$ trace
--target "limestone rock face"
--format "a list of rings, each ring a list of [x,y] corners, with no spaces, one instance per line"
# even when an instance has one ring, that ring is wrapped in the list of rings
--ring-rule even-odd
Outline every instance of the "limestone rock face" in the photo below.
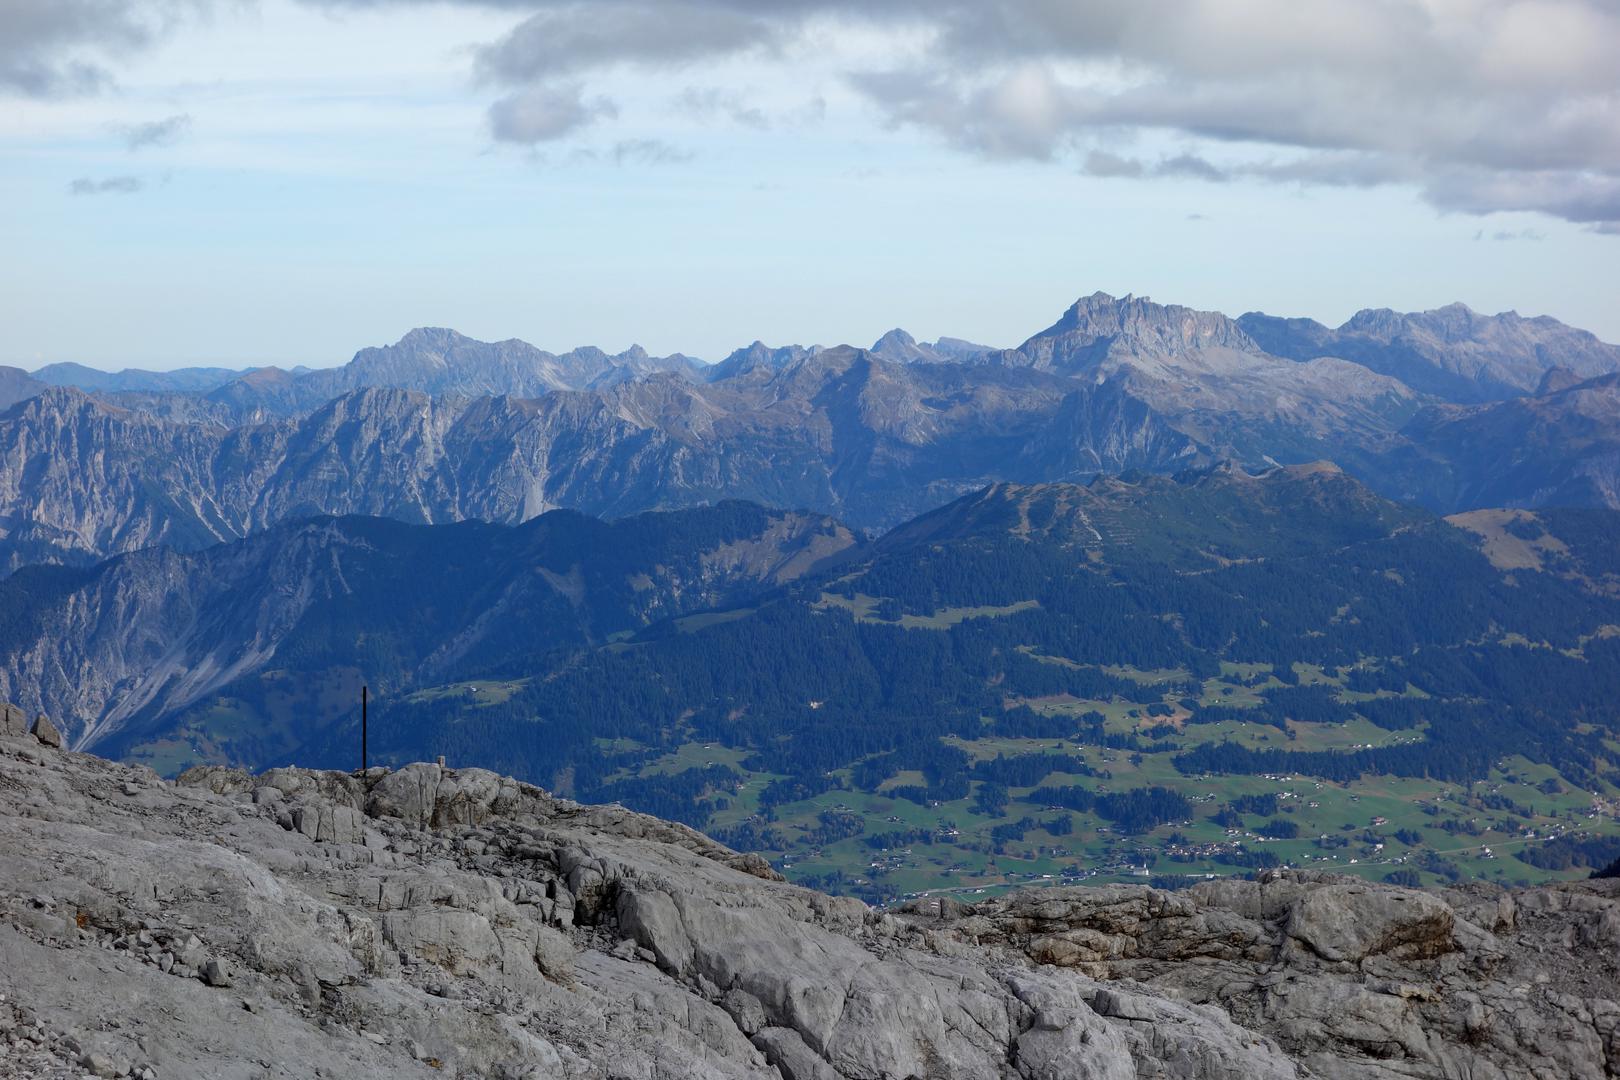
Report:
[[[1345,884],[1326,886],[1309,892],[1290,908],[1287,934],[1326,960],[1360,962],[1375,954],[1429,959],[1453,950],[1454,915],[1446,904],[1421,892]]]
[[[360,774],[196,769],[169,785],[148,771],[42,747],[0,709],[0,1078],[100,1075],[181,1078],[295,1077],[708,1078],[999,1080],[1250,1080],[1607,1077],[1620,1062],[1620,883],[1601,881],[1510,894],[1484,887],[1425,893],[1300,872],[1207,883],[1177,895],[1135,886],[1036,889],[970,905],[932,898],[886,912],[786,884],[759,859],[729,851],[692,830],[613,807],[584,807],[494,773],[419,765]]]
[[[60,732],[46,715],[40,714],[36,718],[32,728],[32,733],[41,744],[54,749],[61,749],[63,745],[63,738]]]

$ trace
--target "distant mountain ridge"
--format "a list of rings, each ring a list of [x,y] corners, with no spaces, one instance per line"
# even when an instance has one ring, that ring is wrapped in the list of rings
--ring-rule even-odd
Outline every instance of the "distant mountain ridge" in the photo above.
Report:
[[[1545,315],[1526,319],[1511,311],[1487,316],[1458,303],[1426,312],[1401,313],[1386,309],[1363,309],[1336,330],[1309,318],[1285,318],[1252,311],[1236,318],[1135,296],[1096,292],[1075,302],[1056,323],[1013,348],[998,348],[949,337],[922,343],[899,327],[881,336],[868,351],[886,360],[907,363],[995,363],[1027,366],[1071,375],[1091,372],[1110,360],[1162,364],[1191,352],[1215,349],[1294,360],[1341,359],[1402,381],[1418,393],[1465,404],[1533,393],[1547,369],[1564,367],[1584,379],[1620,370],[1620,348]],[[262,368],[237,371],[220,367],[106,372],[73,363],[50,364],[26,375],[42,386],[62,386],[103,393],[221,393],[220,400],[249,404],[259,389],[267,390],[262,406],[275,410],[308,409],[342,392],[376,386],[416,390],[435,395],[531,397],[562,389],[584,389],[609,381],[671,371],[703,380],[722,378],[742,364],[774,363],[819,352],[821,346],[767,346],[757,341],[713,366],[680,353],[655,358],[636,345],[616,355],[588,345],[557,355],[516,339],[485,343],[445,328],[422,327],[411,331],[394,344],[360,350],[347,364],[334,368]],[[267,392],[281,383],[297,388],[294,392]]]
[[[1412,501],[1461,509],[1489,506],[1620,506],[1620,374],[1609,374],[1581,381],[1565,369],[1549,371],[1538,393],[1474,406],[1436,405],[1421,412],[1401,431],[1405,439],[1381,461],[1386,492]]]
[[[392,345],[362,349],[346,364],[332,368],[259,368],[240,371],[218,368],[194,368],[163,372],[132,370],[109,373],[72,363],[49,364],[32,375],[41,384],[115,395],[132,393],[195,394],[233,409],[242,420],[296,415],[352,390],[376,387],[416,390],[436,396],[497,396],[538,397],[557,390],[582,389],[610,380],[668,371],[696,374],[708,366],[685,356],[653,357],[637,345],[615,356],[590,346],[557,355],[519,340],[481,342],[446,328],[417,328]]]
[[[1367,311],[1337,330],[1250,314],[1241,318],[1095,292],[1015,349],[989,349],[953,338],[921,343],[898,328],[867,348],[751,345],[710,366],[678,354],[657,359],[636,347],[614,356],[590,347],[554,355],[520,341],[479,342],[447,329],[418,328],[393,345],[362,350],[345,367],[314,370],[257,369],[218,383],[218,370],[103,376],[92,391],[47,386],[18,369],[1,369],[0,455],[0,574],[35,561],[81,563],[160,542],[189,551],[305,514],[369,513],[420,523],[473,519],[517,523],[559,506],[612,516],[740,498],[835,515],[863,529],[887,527],[991,483],[1073,481],[1133,469],[1167,473],[1228,458],[1251,468],[1329,459],[1380,492],[1446,512],[1498,505],[1618,505],[1615,422],[1604,378],[1620,374],[1618,350],[1552,320],[1478,315],[1458,307],[1411,316]],[[70,365],[41,370],[62,381],[88,376]],[[1352,358],[1318,354],[1340,342]],[[1526,390],[1498,400],[1508,383]]]
[[[1464,404],[1502,399],[1535,392],[1547,372],[1555,367],[1567,369],[1582,379],[1620,371],[1620,346],[1606,344],[1593,335],[1545,316],[1526,319],[1511,311],[1491,316],[1477,313],[1459,302],[1431,311],[1403,314],[1386,309],[1362,310],[1335,330],[1309,319],[1282,319],[1258,313],[1243,314],[1236,323],[1268,352],[1300,361],[1333,355],[1400,379],[1417,391]]]
[[[253,369],[245,371],[221,367],[195,367],[161,371],[131,369],[109,372],[72,362],[60,362],[44,366],[31,374],[44,385],[76,388],[89,391],[118,392],[134,391],[188,393],[205,393],[229,382],[251,374]]]
[[[0,410],[44,392],[47,385],[19,368],[0,366]]]

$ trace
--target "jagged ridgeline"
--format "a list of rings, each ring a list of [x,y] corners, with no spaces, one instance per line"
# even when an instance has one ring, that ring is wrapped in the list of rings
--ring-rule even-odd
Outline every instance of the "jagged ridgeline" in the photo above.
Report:
[[[311,514],[367,514],[420,523],[484,520],[516,524],[558,506],[609,517],[737,499],[824,512],[861,529],[885,530],[992,482],[1077,482],[1138,469],[1166,475],[1228,459],[1255,468],[1330,459],[1384,495],[1445,513],[1499,506],[1620,506],[1620,348],[1550,319],[1479,315],[1459,305],[1419,314],[1367,310],[1334,331],[1308,320],[1226,315],[1100,293],[1080,299],[1060,319],[1011,350],[948,339],[923,344],[896,330],[866,349],[750,345],[716,364],[586,348],[556,355],[518,341],[479,342],[447,330],[418,330],[335,369],[100,373],[70,364],[0,374],[0,575],[39,561],[81,565],[158,543],[190,552]]]
[[[1448,520],[1382,499],[1336,468],[1317,464],[1251,474],[1230,465],[1164,477],[1136,474],[1079,485],[994,485],[866,542],[830,519],[738,504],[607,522],[553,512],[523,526],[411,526],[369,519],[317,519],[190,555],[143,551],[84,570],[32,568],[2,584],[5,686],[28,707],[86,719],[69,740],[171,772],[198,761],[355,765],[358,684],[372,686],[371,760],[394,764],[437,757],[496,768],[585,801],[614,801],[696,825],[738,848],[766,852],[793,876],[872,898],[1030,878],[1150,874],[1171,882],[1292,862],[1423,883],[1476,875],[1516,881],[1585,873],[1620,854],[1606,801],[1620,760],[1610,737],[1620,696],[1620,529],[1609,510],[1479,512]]]

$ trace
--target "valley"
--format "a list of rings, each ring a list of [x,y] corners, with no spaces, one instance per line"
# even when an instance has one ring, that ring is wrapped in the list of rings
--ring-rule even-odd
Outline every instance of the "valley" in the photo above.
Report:
[[[489,764],[572,798],[623,805],[693,825],[734,848],[762,853],[793,880],[883,903],[932,893],[968,896],[1034,882],[1149,881],[1166,887],[1292,865],[1425,886],[1471,880],[1530,883],[1579,877],[1619,857],[1620,535],[1608,510],[1482,512],[1448,520],[1385,500],[1333,466],[1304,465],[1256,473],[1225,465],[1166,477],[1101,478],[1086,485],[996,485],[865,541],[834,520],[738,504],[604,522],[560,510],[523,526],[409,526],[377,519],[315,519],[190,556],[130,554],[89,570],[38,568],[0,582],[0,603],[34,620],[0,643],[0,677],[27,706],[66,716],[92,702],[74,743],[174,774],[194,764],[354,766],[359,683],[372,686],[371,760]],[[129,615],[111,636],[100,622],[73,629],[72,612],[112,603]],[[117,662],[127,674],[93,684],[54,675]]]

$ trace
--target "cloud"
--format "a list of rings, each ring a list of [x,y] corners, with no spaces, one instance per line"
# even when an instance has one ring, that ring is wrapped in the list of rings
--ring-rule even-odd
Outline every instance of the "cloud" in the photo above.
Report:
[[[615,165],[653,165],[678,164],[690,161],[694,156],[693,152],[676,147],[661,140],[651,139],[634,139],[617,142],[608,155]]]
[[[890,128],[914,128],[981,158],[1081,163],[1081,172],[1115,177],[1197,179],[1245,178],[1333,186],[1410,185],[1440,210],[1479,214],[1524,209],[1595,225],[1616,221],[1614,187],[1620,176],[1620,3],[1610,0],[970,0],[478,0],[526,13],[519,26],[478,52],[477,73],[495,86],[522,87],[590,77],[609,67],[687,67],[745,56],[790,67],[797,49],[828,48],[836,61],[840,25],[890,35],[892,49],[861,49],[859,56],[888,55],[887,63],[847,59],[847,78]],[[1107,152],[1123,135],[1173,140],[1191,149],[1133,172],[1127,160]],[[700,95],[686,104],[727,112],[723,96],[707,103]],[[754,116],[743,105],[731,118],[749,124]],[[386,0],[322,0],[376,5]]]
[[[935,131],[957,148],[986,158],[1051,160],[1069,145],[1072,122],[1082,104],[1043,67],[1026,65],[987,85],[966,87],[946,73],[910,69],[852,74],[851,82],[858,90],[882,106],[891,127],[914,126]]]
[[[1475,243],[1488,240],[1495,242],[1515,242],[1519,241],[1538,242],[1545,240],[1546,234],[1538,230],[1526,228],[1519,230],[1499,230],[1488,233],[1484,230],[1477,230],[1474,236]]]
[[[1611,0],[1322,0],[1304,5],[1285,0],[1148,0],[1083,4],[1038,0],[993,0],[973,8],[950,6],[937,22],[933,49],[919,61],[854,80],[891,123],[927,130],[972,153],[1046,160],[1083,153],[1082,171],[1092,175],[1221,179],[1240,177],[1336,186],[1411,185],[1440,210],[1480,214],[1527,209],[1586,224],[1616,221],[1615,185],[1620,171],[1620,7]],[[1093,148],[1122,134],[1196,140],[1219,153],[1184,154],[1151,167]]]
[[[717,87],[698,88],[689,86],[676,98],[676,106],[683,111],[701,120],[726,119],[737,125],[758,130],[764,130],[770,127],[770,121],[761,109],[748,103],[740,93]]]
[[[602,96],[585,101],[582,84],[572,83],[564,85],[542,85],[507,95],[490,106],[488,116],[492,134],[496,140],[528,145],[560,139],[587,127],[599,119],[617,116],[617,105]]]
[[[1610,173],[1539,169],[1501,170],[1465,167],[1445,170],[1426,182],[1425,196],[1438,206],[1459,212],[1480,214],[1502,209],[1534,211],[1589,226],[1620,225],[1620,172]]]
[[[132,125],[120,125],[114,129],[124,140],[127,147],[132,152],[151,147],[172,145],[188,131],[192,123],[192,117],[188,114],[178,114],[161,120]]]
[[[1188,178],[1220,183],[1229,180],[1229,174],[1202,157],[1191,153],[1184,153],[1162,160],[1154,169],[1154,175],[1171,178]]]
[[[619,63],[671,65],[771,48],[781,43],[791,32],[791,21],[772,16],[773,4],[760,4],[756,14],[751,5],[697,0],[593,0],[587,3],[540,0],[525,6],[541,8],[502,39],[478,51],[478,71],[489,81],[508,84],[556,78]]]
[[[66,96],[99,92],[112,84],[113,76],[107,65],[150,46],[189,14],[210,6],[210,0],[0,0],[0,90],[41,97]]]
[[[70,194],[78,196],[106,194],[134,194],[144,189],[144,182],[136,176],[123,175],[97,180],[87,178],[76,179],[69,184],[67,189]]]
[[[1122,157],[1106,151],[1092,150],[1087,155],[1081,167],[1082,173],[1089,176],[1108,179],[1122,178],[1126,179],[1159,178],[1200,180],[1221,183],[1231,179],[1231,174],[1201,156],[1187,152],[1164,158],[1151,165],[1139,159]]]
[[[1146,175],[1147,169],[1140,160],[1122,157],[1106,151],[1092,150],[1087,155],[1081,168],[1082,172],[1090,176],[1101,178],[1123,178],[1138,179]]]
[[[1530,210],[1605,230],[1620,219],[1620,0],[815,0],[462,0],[524,13],[522,23],[478,52],[478,75],[505,88],[590,79],[606,69],[692,67],[746,57],[791,71],[804,53],[829,56],[890,129],[913,128],[975,157],[1078,164],[1088,175],[1141,179],[1242,179],[1343,187],[1409,185],[1440,211],[1476,214]],[[1133,138],[1189,147],[1154,164],[1120,157],[1106,149]],[[376,6],[425,0],[304,0],[329,5]],[[731,118],[747,123],[753,116],[744,105]],[[861,40],[840,59],[841,42]],[[68,0],[80,6],[114,0]]]

